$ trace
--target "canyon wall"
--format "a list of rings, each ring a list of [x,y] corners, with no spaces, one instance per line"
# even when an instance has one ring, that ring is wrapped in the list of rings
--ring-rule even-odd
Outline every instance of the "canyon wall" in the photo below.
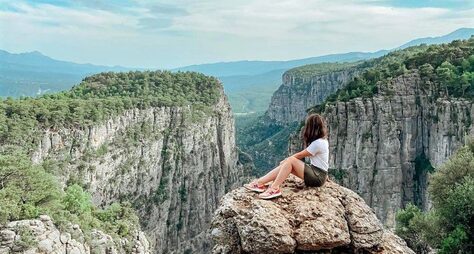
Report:
[[[328,103],[323,113],[327,120],[329,129],[330,157],[330,169],[334,179],[358,193],[374,209],[377,216],[387,227],[394,227],[396,212],[410,201],[426,209],[430,206],[426,193],[428,172],[442,163],[457,149],[464,144],[465,137],[474,134],[472,123],[474,110],[472,102],[460,99],[435,98],[431,83],[422,79],[415,70],[379,85],[380,92],[372,98],[355,98],[345,102]],[[289,151],[293,152],[302,148],[295,134],[290,142]]]
[[[273,95],[268,109],[266,115],[278,123],[285,124],[303,120],[307,113],[307,109],[315,105],[321,104],[327,97],[346,85],[350,81],[360,72],[360,68],[356,67],[350,67],[342,70],[313,75],[298,75],[291,71],[285,72],[282,77],[283,83]]]
[[[239,153],[235,145],[234,120],[227,100],[221,88],[219,101],[208,109],[196,109],[191,106],[183,107],[156,107],[141,109],[131,109],[116,117],[112,117],[105,122],[86,128],[49,130],[44,130],[44,135],[37,149],[33,153],[33,161],[37,163],[43,162],[56,165],[62,183],[78,182],[92,193],[94,204],[105,205],[117,201],[130,201],[139,214],[142,229],[146,232],[152,246],[157,253],[206,253],[211,246],[206,234],[212,214],[220,197],[242,181],[249,168],[238,161]]]

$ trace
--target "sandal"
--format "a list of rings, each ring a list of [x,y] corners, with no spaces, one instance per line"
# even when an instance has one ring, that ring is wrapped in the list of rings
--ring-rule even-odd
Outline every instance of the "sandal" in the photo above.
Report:
[[[267,186],[263,185],[260,186],[255,180],[254,182],[248,183],[250,184],[245,184],[244,187],[248,190],[253,191],[259,193],[263,193],[267,188]]]
[[[259,198],[264,199],[266,200],[275,198],[281,196],[282,194],[281,190],[278,188],[279,189],[275,189],[271,187],[270,187],[263,193],[259,194]]]

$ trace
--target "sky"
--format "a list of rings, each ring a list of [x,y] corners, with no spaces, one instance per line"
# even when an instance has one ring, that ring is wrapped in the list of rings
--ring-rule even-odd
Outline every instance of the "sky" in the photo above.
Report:
[[[474,0],[407,0],[401,1],[381,0],[172,0],[147,1],[143,0],[120,0],[114,1],[88,0],[0,0],[0,49],[15,53],[37,51],[56,59],[82,63],[151,68],[170,68],[194,64],[241,60],[285,60],[311,57],[333,53],[341,53],[355,51],[374,51],[393,48],[415,38],[443,35],[462,27],[474,27]]]

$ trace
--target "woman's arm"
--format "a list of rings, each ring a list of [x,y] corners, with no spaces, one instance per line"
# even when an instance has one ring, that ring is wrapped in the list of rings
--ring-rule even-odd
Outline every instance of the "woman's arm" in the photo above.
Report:
[[[310,153],[305,149],[306,150],[303,150],[290,156],[290,157],[294,157],[300,160],[306,157],[311,156],[313,155]],[[280,161],[280,165],[281,164],[287,159]]]
[[[301,151],[292,155],[294,157],[298,159],[302,159],[309,156],[312,156],[312,154],[305,149]]]

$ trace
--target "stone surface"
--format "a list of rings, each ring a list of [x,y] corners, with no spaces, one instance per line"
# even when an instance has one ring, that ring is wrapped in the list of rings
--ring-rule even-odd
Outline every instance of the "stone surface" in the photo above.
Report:
[[[152,247],[158,253],[182,253],[186,251],[194,253],[206,253],[210,248],[210,242],[205,234],[220,197],[235,186],[240,184],[246,173],[245,167],[238,161],[238,151],[235,145],[234,121],[230,107],[222,89],[220,99],[207,113],[199,112],[191,107],[160,107],[129,110],[100,124],[81,129],[44,130],[44,135],[33,155],[33,161],[39,163],[47,159],[65,163],[59,177],[64,184],[72,178],[81,180],[86,183],[95,203],[100,206],[107,205],[118,200],[126,200],[131,202],[138,212],[143,229],[149,237]]]
[[[131,251],[126,250],[127,239],[115,240],[110,236],[99,231],[95,230],[92,235],[90,245],[84,242],[84,236],[80,231],[80,237],[72,240],[70,232],[60,232],[48,216],[42,215],[39,219],[29,220],[12,221],[5,225],[0,225],[0,253],[42,253],[61,254],[65,253],[76,254],[117,254],[121,253],[134,254],[147,254],[151,252],[149,243],[143,232],[132,232],[130,238],[134,240],[131,244],[133,247]],[[74,230],[72,226],[64,230],[81,231],[77,226]]]
[[[428,173],[420,167],[416,168],[417,162],[426,158],[435,168],[448,159],[464,142],[465,136],[474,135],[472,123],[474,116],[474,108],[472,102],[461,99],[433,99],[431,84],[423,81],[416,71],[396,78],[379,85],[380,93],[372,98],[357,98],[347,101],[328,105],[323,113],[328,123],[330,150],[330,171],[341,184],[357,192],[375,211],[377,216],[387,227],[394,228],[396,212],[408,203],[414,203],[426,209],[431,206],[427,195]],[[290,141],[290,153],[300,150],[303,146],[296,135]]]
[[[407,247],[405,242],[383,227],[381,222],[377,219],[372,209],[356,193],[333,182],[328,182],[321,188],[306,188],[301,180],[292,177],[283,185],[283,197],[270,201],[258,199],[257,195],[242,188],[234,190],[223,197],[219,207],[216,211],[213,220],[210,233],[215,243],[213,253],[342,253],[399,253],[410,254],[414,252]]]
[[[277,122],[283,124],[288,124],[294,122],[303,120],[307,113],[307,109],[313,106],[321,104],[327,97],[346,85],[349,82],[360,72],[360,68],[354,67],[350,67],[344,70],[331,72],[324,74],[307,77],[303,78],[294,76],[289,72],[284,73],[282,79],[283,83],[273,95],[268,109],[265,114]]]

